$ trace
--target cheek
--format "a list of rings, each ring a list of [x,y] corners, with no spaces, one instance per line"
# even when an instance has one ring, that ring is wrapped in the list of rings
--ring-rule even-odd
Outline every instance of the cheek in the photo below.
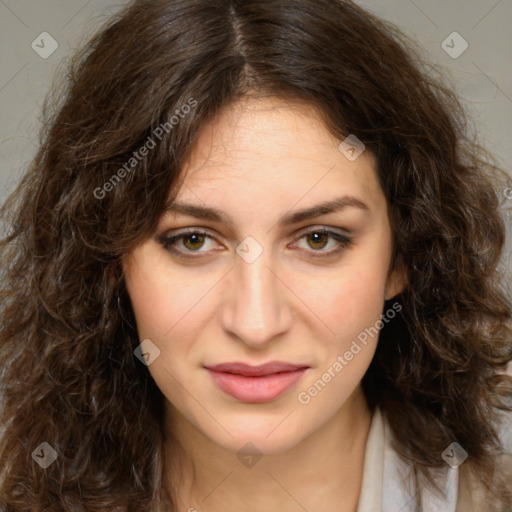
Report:
[[[382,278],[379,273],[358,272],[354,271],[350,272],[350,277],[340,278],[337,283],[331,283],[328,292],[317,298],[320,304],[327,305],[322,310],[323,319],[333,332],[328,337],[324,337],[322,355],[318,362],[318,366],[307,383],[303,386],[297,398],[300,404],[310,407],[309,412],[319,420],[326,420],[349,398],[366,372],[374,355],[377,344],[379,330],[377,328],[384,302]]]
[[[375,237],[365,251],[360,251],[352,264],[347,270],[343,284],[342,299],[346,305],[348,311],[352,314],[354,319],[360,319],[363,326],[369,321],[375,322],[381,313],[384,304],[387,275],[390,263],[391,245],[389,237],[384,232],[381,237]]]
[[[191,313],[187,313],[195,302],[190,289],[184,288],[160,271],[158,266],[149,267],[152,271],[142,272],[138,269],[133,271],[127,276],[126,283],[136,320],[138,334],[140,340],[149,339],[157,346],[160,352],[158,356],[147,368],[157,386],[171,403],[182,404],[184,396],[182,386],[188,389],[193,384],[188,380],[193,377],[186,371],[188,354],[191,345],[187,340],[194,337],[189,325],[196,325],[190,322]],[[180,293],[175,293],[178,288]]]
[[[381,313],[384,303],[385,271],[377,268],[370,272],[366,269],[361,270],[353,267],[347,267],[340,272],[338,277],[323,281],[317,279],[313,288],[310,283],[303,283],[303,291],[310,290],[304,294],[310,304],[317,305],[314,310],[318,310],[318,316],[338,335],[354,334],[353,330],[360,327],[364,328],[369,322],[374,323]]]
[[[384,280],[378,275],[371,275],[367,273],[353,272],[350,278],[343,282],[343,286],[337,297],[333,298],[332,304],[336,304],[336,308],[338,313],[338,322],[346,323],[355,328],[367,326],[368,322],[374,322],[381,313],[384,302]]]
[[[152,337],[163,342],[168,338],[167,334],[187,313],[201,299],[202,286],[198,287],[188,286],[186,282],[177,278],[175,274],[170,272],[167,267],[156,259],[144,260],[144,265],[134,266],[126,276],[126,284],[136,319],[140,337]]]
[[[169,386],[169,379],[173,376],[179,377],[180,382],[186,382],[187,376],[182,374],[190,357],[193,357],[192,350],[202,327],[202,322],[212,314],[212,304],[207,292],[213,284],[205,279],[190,281],[177,277],[177,273],[171,272],[163,265],[152,259],[135,266],[126,273],[126,284],[136,320],[137,329],[140,340],[149,339],[159,348],[160,354],[148,368],[158,385]]]
[[[162,283],[155,282],[154,277],[137,275],[129,283],[127,280],[127,286],[137,323],[137,328],[141,337],[150,337],[154,336],[161,337],[163,332],[171,327],[173,319],[168,317],[168,312],[173,310],[173,295],[166,292],[167,288]]]
[[[366,347],[374,348],[378,337],[376,326],[383,311],[388,259],[387,253],[369,251],[364,254],[360,253],[354,261],[342,268],[337,279],[333,279],[328,283],[324,281],[324,286],[317,287],[316,291],[310,299],[312,304],[324,305],[319,310],[319,316],[330,329],[330,337],[329,349],[332,358],[335,352],[341,354],[348,350],[354,340],[359,340],[362,350]],[[360,360],[364,358],[357,356]]]

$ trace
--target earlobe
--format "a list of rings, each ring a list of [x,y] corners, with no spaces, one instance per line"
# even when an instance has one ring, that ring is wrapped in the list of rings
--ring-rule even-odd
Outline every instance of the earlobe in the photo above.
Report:
[[[390,274],[386,283],[385,290],[385,300],[389,300],[393,298],[397,295],[403,292],[407,285],[407,278],[405,268],[403,265],[399,265]]]

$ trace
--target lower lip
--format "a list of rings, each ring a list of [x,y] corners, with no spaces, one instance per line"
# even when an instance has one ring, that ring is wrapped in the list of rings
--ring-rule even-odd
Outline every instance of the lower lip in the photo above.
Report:
[[[302,376],[308,368],[304,368],[299,370],[273,374],[257,377],[249,377],[208,370],[217,386],[224,392],[234,398],[242,402],[251,403],[264,403],[269,402],[278,398],[288,391]]]

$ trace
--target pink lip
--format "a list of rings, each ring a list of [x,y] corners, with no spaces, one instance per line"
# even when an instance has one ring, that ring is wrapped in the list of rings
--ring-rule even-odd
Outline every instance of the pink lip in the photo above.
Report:
[[[252,366],[241,363],[224,363],[206,368],[210,373],[216,385],[225,393],[240,401],[248,403],[265,403],[276,399],[285,393],[304,374],[308,367],[303,365],[299,365],[275,361],[259,366]]]

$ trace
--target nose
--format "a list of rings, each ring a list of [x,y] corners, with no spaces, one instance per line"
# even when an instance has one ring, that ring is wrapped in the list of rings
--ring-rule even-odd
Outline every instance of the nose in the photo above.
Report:
[[[287,297],[291,293],[271,267],[270,255],[265,252],[251,263],[246,262],[243,258],[236,256],[233,269],[228,275],[229,280],[222,304],[221,315],[223,329],[251,348],[261,348],[265,347],[280,334],[289,330],[292,322],[291,305],[287,301]]]

